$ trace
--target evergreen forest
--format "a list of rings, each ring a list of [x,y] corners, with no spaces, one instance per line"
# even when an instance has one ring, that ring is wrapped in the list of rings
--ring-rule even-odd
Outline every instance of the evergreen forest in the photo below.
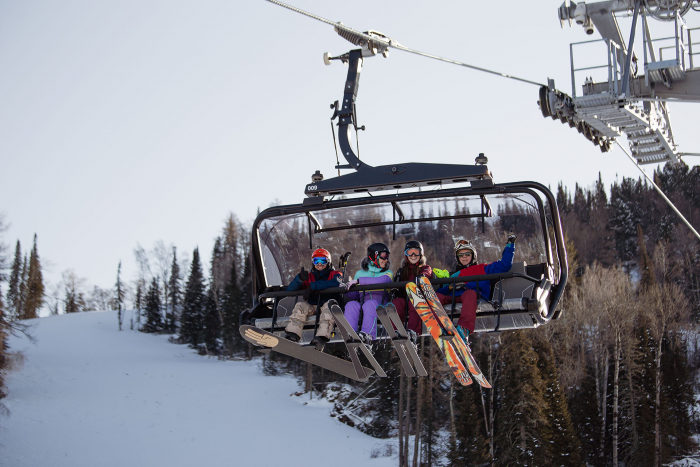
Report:
[[[697,326],[700,315],[700,244],[647,182],[626,178],[606,186],[601,177],[589,185],[555,189],[566,238],[570,276],[563,300],[561,318],[537,329],[471,335],[471,348],[493,389],[458,385],[431,338],[419,338],[418,351],[429,374],[426,378],[406,378],[391,344],[381,340],[374,345],[375,355],[389,375],[361,384],[274,352],[264,355],[242,339],[237,331],[239,314],[252,305],[250,245],[251,228],[231,214],[216,239],[209,264],[203,263],[198,249],[184,254],[160,241],[150,253],[138,245],[134,252],[140,272],[134,281],[123,279],[119,263],[113,289],[84,290],[79,278],[69,272],[56,292],[44,291],[36,239],[29,254],[23,253],[19,243],[0,252],[2,275],[0,293],[0,385],[9,363],[6,334],[22,330],[20,320],[36,317],[43,305],[53,314],[105,309],[118,309],[116,328],[171,335],[172,343],[189,346],[202,355],[223,359],[258,359],[266,375],[294,374],[308,397],[325,397],[335,403],[331,416],[375,437],[398,439],[396,451],[376,455],[396,455],[400,466],[466,465],[483,466],[660,466],[699,452],[700,418],[697,407],[700,342]],[[700,226],[700,168],[668,164],[654,173],[655,181],[693,225]],[[134,321],[123,322],[126,306],[139,310]],[[431,245],[431,234],[426,231],[420,241]],[[362,257],[366,245],[354,251]]]

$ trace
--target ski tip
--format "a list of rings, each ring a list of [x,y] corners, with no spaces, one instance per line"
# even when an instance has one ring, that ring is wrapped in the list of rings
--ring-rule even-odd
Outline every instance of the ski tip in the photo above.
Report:
[[[250,327],[243,330],[243,337],[248,341],[254,344],[262,347],[273,348],[277,346],[279,342],[278,338],[270,334],[260,332]]]
[[[473,384],[473,382],[471,378],[468,373],[464,372],[456,376],[458,380],[463,386],[467,386]]]

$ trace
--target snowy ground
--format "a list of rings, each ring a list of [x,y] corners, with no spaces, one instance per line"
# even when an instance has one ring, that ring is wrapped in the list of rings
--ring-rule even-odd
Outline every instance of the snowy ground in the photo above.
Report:
[[[257,362],[224,362],[199,356],[186,347],[168,343],[166,336],[154,336],[132,331],[117,332],[116,312],[93,312],[49,317],[30,321],[36,346],[22,337],[10,339],[11,350],[23,352],[26,358],[23,368],[10,375],[8,383],[9,395],[3,401],[11,412],[10,418],[0,418],[0,466],[157,466],[229,465],[234,466],[306,465],[311,462],[339,466],[365,464],[372,466],[394,466],[397,460],[388,457],[371,458],[371,452],[384,446],[384,441],[372,438],[329,417],[329,405],[321,401],[308,403],[308,396],[289,396],[299,389],[292,377],[264,377]]]

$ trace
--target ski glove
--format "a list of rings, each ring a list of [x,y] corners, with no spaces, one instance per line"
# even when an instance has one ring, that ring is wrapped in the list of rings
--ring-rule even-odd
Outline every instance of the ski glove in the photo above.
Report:
[[[517,235],[514,233],[512,229],[511,229],[508,236],[507,244],[515,244],[517,239]]]
[[[358,284],[359,281],[357,280],[351,280],[344,284],[345,288],[349,291],[352,286]]]
[[[304,289],[303,295],[303,299],[307,302],[310,298],[312,291],[311,287],[306,287],[308,288]]]
[[[300,273],[298,274],[299,278],[302,282],[307,282],[309,279],[309,273],[310,272],[306,271],[304,267],[302,267]]]

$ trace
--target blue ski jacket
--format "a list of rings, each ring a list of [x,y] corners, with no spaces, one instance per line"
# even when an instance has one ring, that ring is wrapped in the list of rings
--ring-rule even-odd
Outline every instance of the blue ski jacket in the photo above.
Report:
[[[455,272],[449,277],[464,276],[469,276],[500,273],[507,272],[511,269],[513,261],[515,245],[509,242],[504,249],[501,260],[486,264],[486,263],[474,265]],[[490,281],[479,281],[479,297],[490,301]],[[440,288],[437,292],[444,295],[451,295],[452,291],[450,287],[451,284]],[[476,281],[466,283],[466,288],[476,290]],[[466,289],[455,291],[455,296],[460,296]]]

